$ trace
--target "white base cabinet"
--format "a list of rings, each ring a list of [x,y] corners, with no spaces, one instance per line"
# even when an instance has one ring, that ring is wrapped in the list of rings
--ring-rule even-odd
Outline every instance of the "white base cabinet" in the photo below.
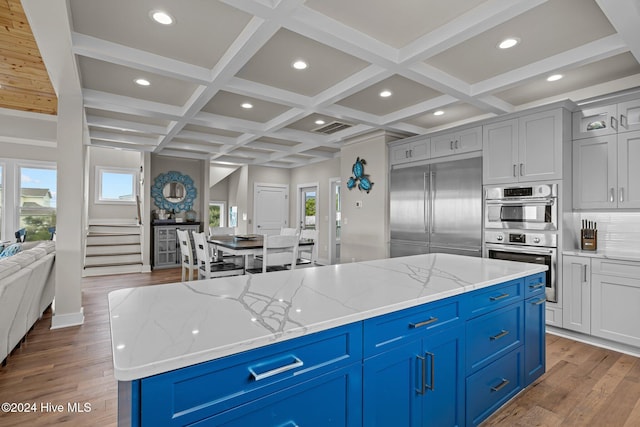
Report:
[[[635,347],[640,349],[640,262],[627,261],[607,258],[565,255],[563,259],[563,328]]]
[[[591,334],[595,336],[635,346],[640,348],[640,263],[629,262],[606,259],[592,259],[591,294],[592,303]]]

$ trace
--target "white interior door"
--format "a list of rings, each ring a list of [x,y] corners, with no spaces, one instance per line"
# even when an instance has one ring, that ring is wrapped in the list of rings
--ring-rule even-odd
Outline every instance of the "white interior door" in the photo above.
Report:
[[[282,227],[289,227],[288,222],[288,214],[289,210],[288,201],[288,185],[268,184],[255,184],[254,189],[254,233],[259,234],[279,234]]]

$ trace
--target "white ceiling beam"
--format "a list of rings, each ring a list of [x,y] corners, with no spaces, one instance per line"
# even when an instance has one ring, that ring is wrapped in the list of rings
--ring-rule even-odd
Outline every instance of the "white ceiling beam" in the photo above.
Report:
[[[219,135],[211,134],[203,132],[191,131],[185,131],[184,129],[175,136],[178,138],[206,142],[211,142],[218,143],[224,145],[235,145],[237,142],[237,138],[235,138]]]
[[[178,141],[174,139],[170,143],[165,146],[165,149],[169,149],[190,150],[209,154],[214,153],[220,152],[220,147],[212,144],[204,144],[194,143],[188,142]]]
[[[92,130],[90,136],[92,140],[97,140],[117,142],[135,144],[151,146],[156,146],[159,142],[159,137],[146,137],[137,135],[133,135],[109,132],[98,130]]]
[[[417,39],[400,50],[399,63],[409,63],[423,61],[511,19],[525,12],[546,2],[548,0],[492,0],[483,3],[439,28]]]
[[[313,105],[317,108],[323,108],[360,91],[393,75],[393,73],[383,68],[376,65],[370,65],[364,69],[348,77],[332,87],[315,96],[313,100]]]
[[[302,153],[315,157],[318,157],[326,159],[334,158],[336,157],[336,153],[329,152],[316,149],[308,149],[310,150],[306,150]],[[338,150],[337,154],[339,155],[340,152]]]
[[[119,95],[109,93],[90,89],[84,89],[83,94],[84,104],[85,108],[93,108],[127,114],[131,114],[154,118],[177,120],[181,118],[182,110],[180,107]]]
[[[251,97],[270,102],[297,108],[302,109],[307,109],[312,105],[311,98],[285,90],[236,77],[232,77],[226,85],[223,90],[241,95]]]
[[[256,140],[250,143],[250,147],[255,148],[272,151],[281,152],[279,151],[287,152],[291,152],[291,146],[283,145]]]
[[[112,129],[124,131],[129,131],[162,135],[166,133],[166,127],[162,126],[130,121],[110,118],[92,115],[87,115],[86,119],[88,126],[106,129]]]
[[[628,47],[617,33],[578,47],[549,57],[477,83],[471,86],[471,94],[477,97],[505,90],[538,78],[543,75],[550,74],[557,71],[574,68],[598,61],[628,51]]]
[[[415,116],[420,115],[435,109],[450,105],[458,101],[458,99],[449,95],[442,95],[437,97],[391,113],[381,117],[381,122],[385,124],[392,124]]]
[[[72,32],[73,51],[75,54],[151,73],[181,80],[196,84],[208,84],[211,80],[211,70],[148,52],[111,42],[86,35]]]
[[[166,156],[199,160],[210,160],[210,154],[206,153],[196,153],[173,149],[166,149],[158,150],[156,149],[155,153],[159,155]]]
[[[640,62],[640,3],[636,0],[596,0],[596,2],[605,15],[627,45],[637,62]]]
[[[257,132],[263,129],[264,124],[262,123],[214,114],[201,111],[195,114],[188,122],[189,123],[206,127],[242,133],[248,133]],[[180,132],[176,132],[177,135]]]
[[[126,150],[130,151],[147,152],[153,152],[155,148],[155,145],[151,146],[145,146],[137,144],[124,143],[112,141],[101,140],[97,140],[91,139],[91,146],[111,148]]]

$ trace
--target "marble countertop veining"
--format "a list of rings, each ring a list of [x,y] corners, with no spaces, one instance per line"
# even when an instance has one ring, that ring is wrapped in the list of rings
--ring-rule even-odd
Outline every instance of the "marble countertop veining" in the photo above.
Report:
[[[430,254],[335,265],[289,271],[122,289],[109,293],[109,306],[115,379],[126,381],[142,378],[358,321],[544,271],[548,268],[542,265],[442,254]]]

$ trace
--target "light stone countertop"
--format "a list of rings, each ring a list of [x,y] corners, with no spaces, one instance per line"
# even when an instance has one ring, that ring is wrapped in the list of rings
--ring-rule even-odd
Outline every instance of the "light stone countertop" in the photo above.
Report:
[[[604,250],[588,251],[577,249],[571,250],[562,250],[563,255],[568,255],[589,257],[594,258],[613,259],[617,260],[626,261],[640,262],[640,251],[636,252],[629,251],[609,250]]]
[[[109,305],[115,379],[122,381],[138,379],[355,322],[544,271],[548,268],[542,265],[442,254],[430,254],[268,273],[116,290],[109,294]]]

